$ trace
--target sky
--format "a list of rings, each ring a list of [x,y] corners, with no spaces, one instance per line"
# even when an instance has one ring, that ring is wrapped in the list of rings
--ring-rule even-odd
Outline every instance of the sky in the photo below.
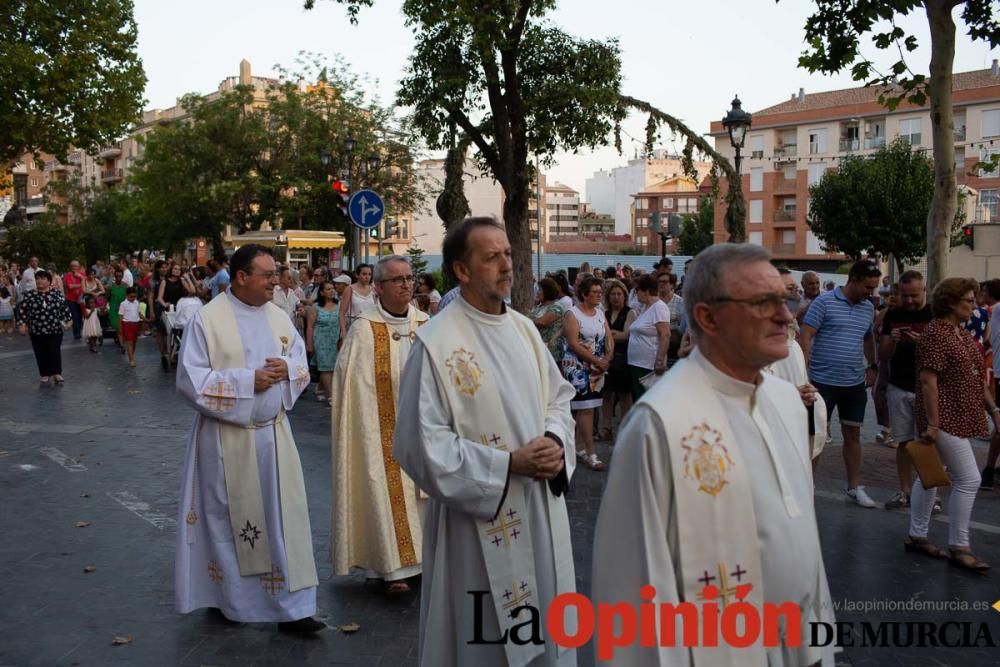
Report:
[[[786,100],[801,87],[808,93],[855,86],[848,73],[827,77],[797,68],[797,57],[803,49],[803,26],[813,4],[806,0],[616,0],[563,0],[550,16],[556,24],[577,37],[620,40],[624,93],[642,99],[679,118],[698,132],[707,132],[711,121],[722,118],[736,93],[747,110],[761,109]],[[185,92],[211,93],[224,78],[237,75],[240,60],[250,60],[255,75],[272,76],[276,65],[292,67],[299,52],[306,51],[330,58],[342,56],[357,74],[371,77],[371,92],[385,103],[392,103],[414,43],[413,31],[404,25],[399,0],[375,0],[375,6],[361,11],[358,26],[351,25],[343,8],[329,0],[317,0],[315,10],[305,11],[301,0],[134,0],[139,34],[139,51],[147,76],[147,108],[170,108]],[[547,175],[585,194],[585,181],[593,172],[621,165],[643,146],[645,118],[634,114],[623,126],[623,142],[623,156],[612,147],[558,155]],[[962,32],[959,18],[955,72],[987,68],[996,56],[985,42],[974,42]],[[921,47],[907,57],[913,71],[926,71],[930,55],[926,16],[917,13],[900,21],[900,26],[918,37]],[[884,67],[896,59],[870,45],[862,53]],[[665,134],[662,147],[681,149]]]

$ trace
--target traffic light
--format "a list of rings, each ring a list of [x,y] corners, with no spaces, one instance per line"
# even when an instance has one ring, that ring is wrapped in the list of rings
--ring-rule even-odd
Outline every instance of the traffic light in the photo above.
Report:
[[[681,216],[677,214],[668,214],[668,222],[666,234],[668,238],[679,238],[680,234],[681,220]]]
[[[659,212],[653,212],[649,218],[648,229],[655,233],[662,233],[662,229],[661,216]]]
[[[970,248],[974,250],[974,232],[973,225],[964,225],[962,229],[964,244]]]
[[[350,197],[350,187],[347,181],[341,180],[334,180],[331,184],[334,194],[335,205],[346,218],[348,215],[348,208]]]
[[[377,240],[379,239],[380,230],[380,226],[376,225],[375,227],[370,228],[369,233],[370,238]]]
[[[399,222],[395,220],[386,219],[384,225],[385,223],[385,231],[384,238],[390,238],[396,235],[398,231],[399,226]]]

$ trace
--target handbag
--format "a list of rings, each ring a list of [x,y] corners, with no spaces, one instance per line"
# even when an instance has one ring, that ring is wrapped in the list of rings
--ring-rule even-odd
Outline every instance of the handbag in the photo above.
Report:
[[[647,390],[651,389],[652,387],[660,376],[654,372],[650,372],[638,379],[643,388]]]
[[[925,436],[916,440],[910,441],[905,446],[906,451],[914,465],[922,485],[926,489],[949,486],[951,483],[942,462],[935,442]]]

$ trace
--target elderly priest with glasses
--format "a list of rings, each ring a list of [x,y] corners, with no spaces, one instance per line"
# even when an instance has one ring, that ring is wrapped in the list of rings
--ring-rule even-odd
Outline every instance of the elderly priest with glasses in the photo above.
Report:
[[[834,622],[814,510],[807,414],[796,386],[760,371],[788,354],[787,329],[794,316],[786,306],[785,287],[766,250],[752,244],[713,245],[698,255],[686,273],[684,296],[686,315],[697,346],[634,405],[620,430],[594,536],[593,602],[632,605],[694,603],[703,622],[702,605],[714,601],[721,619],[727,603],[748,602],[764,619],[764,603],[784,605],[776,634],[764,628],[749,646],[739,648],[719,633],[718,646],[684,646],[686,614],[674,614],[674,637],[660,624],[656,643],[636,641],[615,651],[611,665],[786,666],[833,665],[834,647],[810,647],[810,622]]]
[[[421,573],[422,538],[419,493],[412,480],[401,470],[392,452],[401,374],[418,329],[429,316],[411,305],[414,283],[411,265],[403,256],[395,255],[381,259],[374,269],[373,283],[378,299],[376,306],[364,311],[352,325],[337,360],[332,388],[332,492],[331,553],[336,575],[348,575],[354,568],[363,571],[368,578],[383,580],[386,593],[404,593],[410,590],[407,580]]]

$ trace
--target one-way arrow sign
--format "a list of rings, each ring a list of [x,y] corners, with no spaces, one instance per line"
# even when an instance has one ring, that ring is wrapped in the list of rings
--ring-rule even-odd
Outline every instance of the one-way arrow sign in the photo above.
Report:
[[[352,222],[357,226],[363,229],[371,229],[376,227],[381,221],[384,214],[384,202],[378,194],[370,190],[360,190],[353,194],[349,202],[349,212]]]

